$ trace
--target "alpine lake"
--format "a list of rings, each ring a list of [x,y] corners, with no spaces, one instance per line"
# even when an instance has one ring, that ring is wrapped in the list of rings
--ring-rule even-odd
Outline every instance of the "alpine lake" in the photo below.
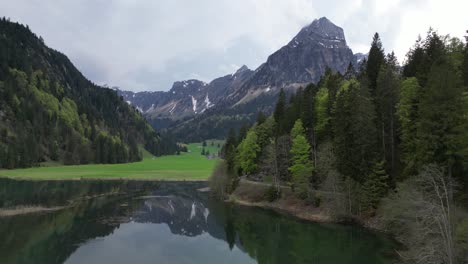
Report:
[[[314,263],[327,264],[348,263],[365,264],[392,263],[395,259],[395,243],[386,235],[370,231],[358,226],[316,223],[299,220],[293,217],[264,209],[234,205],[210,198],[209,192],[202,191],[207,182],[176,182],[101,180],[37,181],[0,178],[0,264],[98,263],[160,263],[228,263],[293,264]]]

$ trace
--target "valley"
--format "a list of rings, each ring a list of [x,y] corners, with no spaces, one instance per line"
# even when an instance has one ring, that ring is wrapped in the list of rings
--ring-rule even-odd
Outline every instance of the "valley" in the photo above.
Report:
[[[109,180],[152,180],[159,181],[163,180],[192,181],[206,181],[210,175],[217,161],[217,154],[220,150],[217,144],[222,144],[222,141],[216,140],[208,141],[206,148],[200,143],[188,144],[188,152],[183,152],[178,155],[169,155],[161,157],[155,157],[147,151],[143,156],[143,160],[138,162],[119,164],[100,164],[59,166],[61,164],[53,164],[47,166],[23,169],[7,170],[0,170],[0,177],[5,177],[13,179],[46,180],[90,180],[94,179]],[[210,159],[206,156],[201,154],[203,149],[215,155]]]
[[[247,17],[237,16],[225,26],[204,2],[193,4],[206,7],[195,12],[192,6],[174,3],[170,18],[156,22],[164,4],[159,1],[124,24],[125,17],[107,7],[123,3],[106,3],[105,12],[95,3],[74,8],[75,12],[100,10],[98,21],[81,20],[63,24],[50,20],[55,12],[65,19],[67,12],[54,2],[54,12],[42,8],[41,23],[29,26],[5,16],[0,19],[0,262],[8,264],[53,263],[280,263],[364,263],[375,264],[398,263],[459,264],[468,262],[468,35],[463,40],[458,31],[439,32],[432,27],[422,36],[403,42],[409,33],[398,22],[391,33],[385,25],[371,25],[362,13],[353,14],[360,24],[334,15],[347,31],[324,16],[312,19],[308,13],[296,18],[291,10],[302,9],[292,3],[281,12],[288,20],[274,16],[277,22],[247,24]],[[143,4],[126,4],[123,9],[126,16]],[[240,63],[238,57],[250,62],[262,60],[251,69]],[[216,73],[206,78],[203,66]],[[73,60],[54,48],[57,43]],[[220,12],[229,20],[230,7]],[[106,83],[124,83],[123,87],[111,86]],[[35,32],[47,32],[47,40]],[[94,38],[85,38],[90,31],[96,34]],[[160,88],[159,83],[174,83]],[[251,7],[260,12],[265,7]],[[164,22],[175,17],[178,21]],[[212,29],[216,34],[206,35]]]

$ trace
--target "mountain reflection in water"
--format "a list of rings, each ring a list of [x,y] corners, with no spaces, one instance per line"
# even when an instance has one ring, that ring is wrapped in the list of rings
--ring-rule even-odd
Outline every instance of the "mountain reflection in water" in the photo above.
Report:
[[[34,205],[38,200],[40,205],[71,205],[64,209],[52,212],[0,217],[0,263],[262,263],[387,263],[392,260],[393,243],[384,236],[372,233],[359,227],[311,223],[302,221],[266,210],[236,206],[210,199],[208,194],[196,191],[207,184],[186,182],[169,183],[113,181],[109,182],[96,181],[52,182],[16,181],[0,179],[0,206]]]

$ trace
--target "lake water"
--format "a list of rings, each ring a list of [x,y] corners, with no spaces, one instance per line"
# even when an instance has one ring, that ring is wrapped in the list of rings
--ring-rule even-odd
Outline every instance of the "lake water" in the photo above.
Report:
[[[210,199],[208,194],[196,190],[205,187],[205,183],[167,183],[112,181],[57,181],[37,182],[0,179],[0,207],[9,208],[20,206],[38,206],[49,207],[71,205],[58,211],[0,217],[0,263],[48,263],[114,263],[256,263],[268,264],[273,263],[289,264],[300,263],[355,263],[363,264],[389,263],[393,259],[394,245],[386,236],[370,232],[360,227],[306,222],[267,210],[232,205]]]

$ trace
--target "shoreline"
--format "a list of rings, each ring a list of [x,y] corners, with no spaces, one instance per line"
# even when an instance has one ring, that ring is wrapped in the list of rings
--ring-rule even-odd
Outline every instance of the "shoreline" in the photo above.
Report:
[[[12,176],[6,176],[0,175],[0,179],[18,180],[31,181],[96,181],[100,180],[107,181],[126,181],[124,180],[133,181],[140,181],[163,182],[207,182],[209,179],[175,179],[153,178],[146,178],[124,177],[119,178],[115,177],[91,177],[69,178],[46,178],[40,177],[36,178],[34,177]]]
[[[372,231],[389,235],[393,237],[393,235],[379,227],[374,218],[366,219],[368,220],[356,217],[352,217],[344,219],[334,219],[328,215],[327,215],[319,208],[314,208],[315,210],[310,210],[311,206],[288,206],[286,201],[283,205],[283,203],[269,202],[265,201],[255,202],[246,200],[231,194],[228,198],[223,201],[241,206],[252,207],[270,210],[277,212],[277,213],[289,216],[302,220],[315,223],[341,224],[342,225],[356,225]]]
[[[272,202],[268,202],[264,201],[260,202],[254,202],[246,200],[234,195],[230,195],[228,199],[225,200],[225,202],[243,206],[253,207],[265,209],[272,210],[276,212],[311,222],[322,223],[339,223],[341,222],[332,220],[329,216],[322,214],[318,213],[314,213],[307,210],[299,210],[299,208],[292,209],[285,205],[280,204]]]
[[[236,204],[242,206],[256,207],[275,211],[275,212],[293,217],[310,222],[349,225],[357,225],[374,232],[382,233],[393,237],[393,235],[383,228],[379,218],[375,217],[365,217],[353,216],[342,218],[334,218],[325,212],[323,208],[314,206],[306,203],[304,201],[297,198],[288,190],[283,189],[283,193],[282,197],[272,202],[268,202],[263,195],[266,190],[267,186],[256,183],[253,184],[248,181],[241,181],[236,190],[225,199],[225,202]]]

